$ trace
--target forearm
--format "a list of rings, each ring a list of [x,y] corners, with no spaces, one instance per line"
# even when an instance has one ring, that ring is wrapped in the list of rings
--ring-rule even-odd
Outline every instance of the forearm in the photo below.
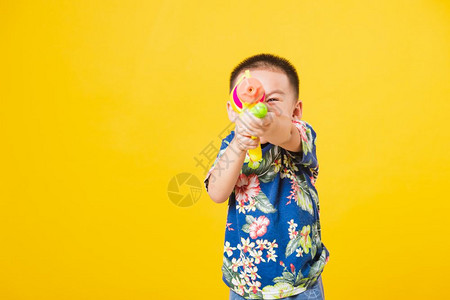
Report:
[[[230,143],[225,151],[217,162],[213,170],[210,175],[210,179],[208,182],[208,193],[212,200],[217,203],[225,202],[228,199],[234,188],[238,178],[245,159],[246,151],[239,149],[236,144],[238,142],[234,138]]]
[[[283,115],[274,117],[274,119],[270,129],[265,136],[268,142],[272,144],[277,145],[287,150],[295,152],[299,152],[301,149],[301,141],[300,134],[298,130],[293,123],[291,119]]]

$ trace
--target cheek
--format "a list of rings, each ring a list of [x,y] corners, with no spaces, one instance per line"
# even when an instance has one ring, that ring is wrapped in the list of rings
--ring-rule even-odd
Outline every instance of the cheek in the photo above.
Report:
[[[274,112],[278,112],[280,115],[289,116],[291,115],[290,107],[288,107],[282,103],[275,103],[272,108]]]
[[[282,114],[283,114],[284,110],[282,107],[279,102],[269,102],[267,103],[266,103],[268,107],[268,110],[274,112],[278,112]]]

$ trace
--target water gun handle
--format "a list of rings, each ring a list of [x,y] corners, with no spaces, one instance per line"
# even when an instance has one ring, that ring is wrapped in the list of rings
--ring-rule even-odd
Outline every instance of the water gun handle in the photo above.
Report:
[[[264,118],[267,113],[267,108],[265,104],[263,103],[259,103],[250,108],[250,112],[254,115],[259,118]],[[256,162],[262,160],[262,151],[260,143],[256,148],[248,150],[248,154],[249,156],[251,161]],[[257,138],[252,136],[252,140]]]
[[[246,110],[250,110],[251,113],[260,118],[263,118],[267,113],[267,106],[263,103],[265,99],[265,93],[261,83],[257,79],[250,76],[249,70],[246,70],[244,75],[240,78],[232,90],[230,96],[230,101],[232,106],[235,111],[241,114]],[[252,162],[258,162],[262,160],[262,152],[260,143],[257,148],[251,149],[248,150],[248,154]],[[256,136],[251,138],[256,139]]]

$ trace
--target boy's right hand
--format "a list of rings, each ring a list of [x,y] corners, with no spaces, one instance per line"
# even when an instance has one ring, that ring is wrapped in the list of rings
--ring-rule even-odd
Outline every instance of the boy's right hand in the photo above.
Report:
[[[251,135],[248,131],[247,131],[240,117],[236,117],[235,128],[235,135],[232,141],[232,143],[234,142],[237,148],[242,151],[248,151],[249,149],[253,149],[258,147],[260,140],[257,136],[254,140]]]

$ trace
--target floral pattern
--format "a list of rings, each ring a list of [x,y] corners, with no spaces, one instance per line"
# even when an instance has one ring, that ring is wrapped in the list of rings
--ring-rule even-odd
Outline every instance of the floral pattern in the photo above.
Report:
[[[249,177],[243,174],[242,173],[239,177],[237,182],[235,186],[236,200],[241,202],[245,202],[259,194],[260,190],[259,183],[257,175],[253,174],[252,173]]]
[[[231,261],[226,257],[224,255],[224,262],[222,268],[223,273],[228,282],[231,282],[233,285],[232,289],[241,296],[248,295],[257,296],[262,297],[261,288],[261,283],[258,279],[262,278],[258,273],[258,265],[272,261],[275,262],[277,257],[275,248],[279,248],[275,239],[271,242],[265,239],[259,239],[254,242],[247,238],[248,239],[241,238],[241,242],[235,247],[240,251],[239,258],[232,258]],[[226,243],[226,248],[224,252],[228,251],[230,245]],[[255,298],[259,300],[264,298]]]
[[[263,216],[257,217],[259,218],[255,220],[255,218],[249,215],[250,216],[246,216],[251,219],[251,223],[249,226],[248,230],[252,239],[255,239],[264,235],[267,231],[267,227],[270,223],[270,221],[267,217]],[[243,231],[245,231],[244,228]]]
[[[311,229],[310,225],[303,226],[299,234],[299,232],[295,230],[298,225],[297,225],[292,218],[288,223],[289,225],[289,237],[290,241],[287,245],[285,256],[287,257],[293,253],[297,251],[297,256],[303,256],[303,252],[304,253],[308,254],[311,247],[312,247],[310,233]],[[298,249],[301,245],[302,249]]]
[[[280,176],[283,178],[287,178],[290,179],[291,189],[289,196],[287,198],[290,200],[286,204],[290,204],[291,200],[294,200],[300,208],[307,211],[311,214],[313,214],[313,208],[310,195],[311,191],[303,177],[303,175],[297,176],[295,175],[295,171],[298,171],[298,169],[292,161],[287,155],[284,155],[284,160],[286,166]]]
[[[224,282],[236,293],[247,299],[280,299],[303,292],[317,280],[329,258],[329,251],[321,242],[319,211],[319,201],[315,187],[319,169],[315,152],[316,138],[315,132],[309,124],[303,121],[294,120],[293,122],[299,131],[302,143],[301,152],[295,153],[271,144],[262,144],[263,159],[256,164],[252,164],[246,159],[228,202],[228,213],[226,225],[222,271]],[[229,143],[234,137],[233,131],[223,142],[218,155],[205,180],[206,187],[211,172],[219,158],[223,155]]]

